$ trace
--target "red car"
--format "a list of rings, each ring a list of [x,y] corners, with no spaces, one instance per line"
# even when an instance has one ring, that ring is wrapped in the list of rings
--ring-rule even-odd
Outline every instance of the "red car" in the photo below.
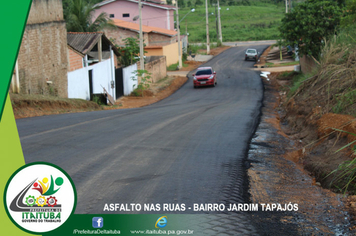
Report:
[[[193,74],[193,82],[194,88],[202,86],[213,86],[215,87],[217,83],[216,74],[216,72],[211,68],[213,67],[199,67],[196,72],[197,73]]]

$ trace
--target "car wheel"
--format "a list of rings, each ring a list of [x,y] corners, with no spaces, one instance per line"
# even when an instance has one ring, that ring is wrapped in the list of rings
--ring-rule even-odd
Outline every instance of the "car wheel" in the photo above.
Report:
[[[247,61],[247,58],[245,56],[245,61]]]
[[[193,85],[194,89],[195,89],[198,87],[194,86]]]

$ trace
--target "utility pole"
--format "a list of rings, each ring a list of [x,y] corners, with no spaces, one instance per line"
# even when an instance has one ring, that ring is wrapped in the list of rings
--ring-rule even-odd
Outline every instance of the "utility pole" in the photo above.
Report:
[[[220,11],[219,0],[217,0],[218,14],[218,22],[219,36],[219,40],[222,44],[222,37],[221,22]]]
[[[142,5],[141,0],[139,0],[139,31],[140,51],[140,70],[144,70],[144,56],[143,41],[142,24]]]
[[[187,26],[187,19],[186,22],[186,34],[188,37]]]
[[[177,26],[178,42],[178,49],[179,63],[178,67],[179,69],[182,68],[182,57],[180,38],[180,32],[179,19],[178,4],[178,0],[176,0],[176,18]]]
[[[288,13],[288,0],[285,0],[286,13]]]
[[[217,43],[219,40],[219,35],[218,24],[218,20],[217,16],[218,18],[217,13],[217,4],[213,4],[215,5],[215,19],[216,27],[216,31]]]
[[[210,54],[210,47],[209,32],[209,28],[208,15],[209,17],[208,10],[208,4],[207,0],[205,0],[206,6],[206,29],[207,45],[207,54]]]

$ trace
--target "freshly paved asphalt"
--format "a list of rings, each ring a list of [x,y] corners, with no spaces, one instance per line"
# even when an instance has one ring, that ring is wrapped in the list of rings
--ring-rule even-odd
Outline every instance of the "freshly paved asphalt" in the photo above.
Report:
[[[78,197],[76,213],[88,214],[93,213],[108,213],[103,211],[105,203],[185,203],[188,208],[194,203],[246,203],[246,174],[244,163],[250,140],[258,123],[263,95],[262,84],[258,72],[250,70],[255,63],[251,61],[244,61],[244,52],[247,47],[236,47],[227,50],[206,63],[206,67],[212,65],[218,76],[218,85],[214,87],[193,89],[191,72],[187,83],[171,96],[155,104],[143,108],[56,115],[22,119],[17,120],[18,127],[26,163],[38,161],[50,162],[63,168],[72,178],[76,186]],[[248,219],[241,214],[239,221],[248,224]],[[267,46],[255,46],[260,52]],[[254,228],[248,228],[246,232],[254,232]],[[191,209],[184,213],[194,213]],[[117,213],[131,213],[129,212],[113,212]]]

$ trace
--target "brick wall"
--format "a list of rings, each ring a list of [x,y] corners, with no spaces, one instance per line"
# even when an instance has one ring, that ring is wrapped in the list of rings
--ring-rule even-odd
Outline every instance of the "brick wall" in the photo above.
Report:
[[[150,73],[151,73],[152,81],[152,82],[156,82],[166,77],[167,76],[166,57],[164,56],[152,56],[146,58],[145,69],[146,70]]]
[[[27,24],[35,24],[48,22],[57,21],[63,21],[63,15],[62,0],[32,0],[32,3],[29,16],[28,17]]]
[[[300,58],[301,71],[306,74],[307,73],[313,72],[311,71],[316,68],[316,64],[314,60],[310,57],[305,55],[301,57]]]
[[[115,39],[116,44],[120,46],[125,46],[124,39],[131,37],[137,38],[138,36],[138,32],[135,32],[127,29],[119,28],[115,29],[110,29],[108,28],[104,30],[105,34],[109,39],[111,38]],[[146,46],[152,46],[170,44],[176,42],[176,36],[173,37],[155,33],[143,33],[143,39]]]
[[[107,38],[111,38],[115,39],[115,43],[120,46],[124,46],[125,45],[124,40],[125,39],[129,37],[131,37],[136,38],[138,35],[138,33],[130,30],[119,28],[115,29],[105,29],[104,32]],[[147,41],[145,41],[143,42],[147,44]],[[145,37],[145,34],[144,35]]]
[[[39,94],[48,94],[63,97],[68,97],[67,84],[67,76],[68,58],[66,25],[63,19],[62,0],[33,0],[30,12],[20,48],[18,59],[20,86],[20,93]],[[50,81],[53,83],[46,83]]]
[[[163,45],[174,43],[176,40],[176,36],[173,37],[160,34],[155,33],[151,33],[148,35],[149,45],[146,46],[150,46]]]
[[[69,47],[68,48],[68,58],[69,60],[68,71],[72,71],[83,68],[83,59],[82,55],[79,54]]]
[[[121,64],[120,64],[118,59],[116,55],[114,53],[114,65],[116,69],[117,69],[121,67]]]

